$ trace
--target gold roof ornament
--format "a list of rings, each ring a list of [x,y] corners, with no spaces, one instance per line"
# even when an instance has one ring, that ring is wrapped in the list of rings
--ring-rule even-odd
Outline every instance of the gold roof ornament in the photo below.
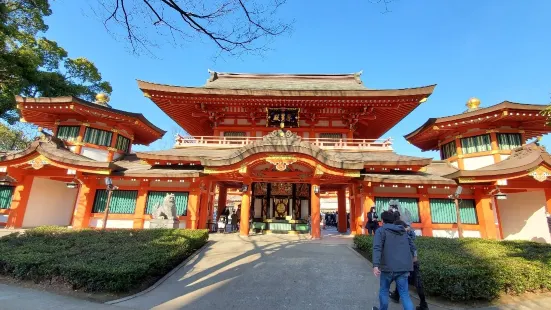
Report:
[[[480,99],[476,98],[477,97],[472,97],[467,101],[466,105],[468,108],[467,112],[470,112],[478,109],[480,105],[481,102]]]
[[[102,106],[109,107],[108,103],[110,99],[108,95],[105,93],[98,93],[95,97],[96,100],[95,103]]]

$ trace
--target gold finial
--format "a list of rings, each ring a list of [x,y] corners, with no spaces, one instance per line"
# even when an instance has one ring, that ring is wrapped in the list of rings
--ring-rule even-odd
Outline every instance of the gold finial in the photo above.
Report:
[[[466,106],[468,107],[468,111],[473,111],[478,109],[480,105],[481,101],[477,98],[476,97],[472,97],[467,101]]]
[[[107,106],[108,103],[110,99],[108,95],[104,93],[99,93],[95,96],[96,102],[97,104]]]

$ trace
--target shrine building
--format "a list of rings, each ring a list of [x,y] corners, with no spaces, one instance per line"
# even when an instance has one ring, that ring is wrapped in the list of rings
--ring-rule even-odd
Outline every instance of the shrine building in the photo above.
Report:
[[[147,145],[161,138],[166,132],[151,123],[141,114],[122,111],[111,107],[106,96],[99,94],[94,103],[72,97],[44,98],[16,98],[22,120],[41,126],[41,136],[25,150],[0,154],[0,224],[8,228],[24,228],[45,225],[69,226],[76,229],[102,227],[108,194],[105,178],[109,176],[116,188],[109,203],[108,228],[149,228],[153,210],[169,194],[173,194],[181,229],[208,229],[228,207],[240,213],[240,235],[252,233],[309,233],[308,222],[311,218],[311,237],[321,238],[320,213],[334,199],[339,215],[349,214],[349,224],[346,216],[338,216],[338,231],[363,234],[367,212],[374,206],[381,213],[393,198],[409,213],[416,233],[424,236],[457,237],[458,223],[454,201],[450,197],[460,187],[460,225],[464,236],[497,239],[518,239],[551,242],[545,214],[551,211],[551,156],[537,141],[551,130],[540,113],[546,106],[505,102],[482,108],[478,99],[472,98],[463,114],[431,119],[404,137],[407,141],[424,151],[439,151],[441,160],[402,155],[395,152],[391,139],[383,135],[430,97],[436,85],[399,89],[370,89],[364,86],[359,74],[242,74],[210,72],[206,85],[199,87],[174,86],[138,81],[138,88],[188,134],[176,135],[174,148],[158,151],[132,151],[133,145]]]

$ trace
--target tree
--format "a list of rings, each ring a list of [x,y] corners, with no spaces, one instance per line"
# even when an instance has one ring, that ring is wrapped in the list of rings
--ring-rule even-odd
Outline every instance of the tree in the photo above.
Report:
[[[267,41],[291,30],[291,22],[284,22],[275,18],[277,11],[287,0],[169,0],[99,0],[100,15],[107,29],[115,29],[114,35],[119,32],[130,42],[133,52],[138,52],[142,49],[149,51],[149,47],[155,45],[151,40],[148,30],[154,30],[158,35],[168,36],[173,43],[177,43],[180,39],[187,40],[195,36],[205,38],[215,44],[220,50],[234,55],[244,52],[264,51]]]
[[[30,124],[22,123],[18,123],[14,125],[8,126],[4,123],[0,123],[0,137],[2,137],[0,140],[0,152],[4,152],[21,150],[26,148],[38,135],[38,131],[36,126]]]
[[[70,95],[92,100],[97,92],[111,93],[112,89],[110,84],[102,79],[101,75],[93,63],[85,58],[69,58],[67,52],[55,42],[39,35],[47,31],[48,27],[44,21],[44,17],[51,15],[49,0],[0,0],[0,118],[12,123],[19,118],[15,109],[15,96],[20,95],[29,97],[44,96],[66,96]]]

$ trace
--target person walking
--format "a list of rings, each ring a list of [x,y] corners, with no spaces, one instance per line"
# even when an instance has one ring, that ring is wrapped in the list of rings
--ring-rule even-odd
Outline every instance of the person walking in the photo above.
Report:
[[[379,302],[379,308],[374,305],[373,310],[387,310],[389,301],[389,291],[391,282],[395,281],[402,301],[403,310],[413,310],[413,304],[409,295],[408,288],[408,279],[409,273],[413,271],[413,262],[417,260],[417,251],[413,242],[408,236],[403,226],[393,224],[395,220],[394,212],[384,211],[381,216],[384,225],[376,231],[373,246],[373,272],[375,276],[380,277]]]
[[[368,221],[366,227],[368,230],[368,234],[370,235],[374,235],[376,231],[379,227],[379,223],[378,216],[376,212],[376,208],[375,207],[371,207],[370,211],[367,215]]]
[[[416,288],[416,290],[420,300],[420,305],[416,307],[416,310],[429,310],[428,304],[426,301],[426,297],[424,293],[424,288],[422,282],[419,262],[418,260],[413,262],[413,266],[414,270],[410,275],[408,279],[409,284],[413,284]],[[394,223],[396,225],[402,225],[406,230],[408,237],[414,242],[416,238],[416,235],[412,228],[403,221],[399,220]],[[400,299],[400,295],[396,287],[395,291],[390,293],[390,297],[394,302],[398,303]]]

